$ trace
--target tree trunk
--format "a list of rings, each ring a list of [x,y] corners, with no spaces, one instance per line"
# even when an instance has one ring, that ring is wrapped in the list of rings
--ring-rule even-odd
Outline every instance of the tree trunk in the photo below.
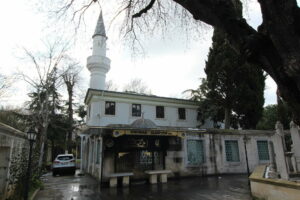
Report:
[[[72,141],[73,125],[73,85],[71,84],[67,84],[68,94],[68,121],[69,125],[68,132],[68,142],[67,140],[68,148],[68,152],[71,153],[72,149]]]
[[[55,158],[54,156],[54,152],[55,148],[54,150],[55,146],[53,138],[51,141],[51,160],[52,162]]]
[[[227,108],[225,108],[225,115],[224,119],[225,117],[224,121],[225,125],[225,129],[229,129],[230,127],[230,115],[231,109]]]
[[[39,158],[38,167],[41,169],[43,163],[44,149],[45,145],[45,141],[47,130],[47,129],[43,127],[41,132],[40,143]]]

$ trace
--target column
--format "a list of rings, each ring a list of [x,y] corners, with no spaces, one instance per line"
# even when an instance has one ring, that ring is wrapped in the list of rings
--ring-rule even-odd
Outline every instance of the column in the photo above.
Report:
[[[276,133],[272,136],[272,140],[274,145],[275,157],[277,169],[277,171],[280,175],[282,179],[289,179],[288,170],[286,161],[285,156],[284,141],[284,137],[283,126],[278,120],[275,127],[276,131]]]
[[[277,169],[276,164],[275,155],[274,146],[272,141],[269,141],[268,144],[269,153],[270,157],[270,164],[271,168],[275,170],[276,172],[276,167]]]
[[[292,151],[294,154],[295,159],[296,163],[296,170],[294,171],[299,171],[300,169],[300,138],[298,126],[292,121],[291,120],[290,127],[290,131],[293,144],[292,147]]]
[[[80,172],[83,172],[83,159],[84,161],[83,156],[83,147],[84,149],[83,142],[83,137],[85,136],[79,135],[81,140],[80,155]]]

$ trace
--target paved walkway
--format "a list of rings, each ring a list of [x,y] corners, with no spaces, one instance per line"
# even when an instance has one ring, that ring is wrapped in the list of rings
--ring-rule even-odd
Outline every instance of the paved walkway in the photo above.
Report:
[[[153,199],[158,200],[233,200],[251,200],[251,199],[247,182],[247,177],[243,175],[228,175],[217,177],[218,176],[204,177],[199,177],[187,178],[179,180],[171,180],[166,184],[160,184],[154,185],[144,184],[132,185],[127,188],[101,188],[94,179],[87,175],[81,177],[77,175],[71,176],[52,177],[51,174],[47,174],[44,178],[44,189],[39,191],[34,200],[115,200],[119,200],[123,199],[130,200],[149,200]]]

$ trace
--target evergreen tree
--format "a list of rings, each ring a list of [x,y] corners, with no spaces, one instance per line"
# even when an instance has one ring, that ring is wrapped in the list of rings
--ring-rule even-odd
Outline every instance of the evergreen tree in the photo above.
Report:
[[[289,129],[289,125],[292,119],[292,113],[287,104],[283,102],[282,105],[275,104],[266,106],[263,110],[263,114],[257,125],[257,129],[262,130],[274,130],[276,122],[279,121],[283,124],[283,128],[285,129]],[[278,114],[279,112],[280,114],[281,119],[279,119]]]
[[[54,69],[48,75],[47,79],[46,84],[37,85],[34,89],[36,90],[28,94],[31,99],[28,103],[28,109],[31,113],[30,117],[32,118],[31,123],[32,127],[37,127],[39,134],[44,129],[46,139],[44,140],[45,142],[44,149],[47,149],[48,143],[50,142],[52,149],[52,159],[57,149],[62,149],[58,152],[63,154],[64,144],[65,144],[66,132],[68,125],[66,121],[66,116],[63,111],[63,107],[61,105],[61,96],[58,91],[58,86],[57,81],[59,78],[56,68],[52,68]],[[38,140],[41,140],[41,134],[38,135]],[[45,156],[42,157],[45,159]]]
[[[263,108],[264,100],[263,94],[265,83],[264,84],[265,77],[262,70],[254,66],[240,62],[240,57],[231,47],[228,43],[225,34],[216,28],[213,37],[213,43],[208,56],[208,60],[206,63],[205,71],[207,75],[207,83],[208,91],[206,95],[207,99],[209,99],[209,103],[207,106],[219,109],[218,114],[223,108],[224,112],[225,129],[230,127],[230,121],[236,121],[238,118],[240,125],[244,128],[255,128],[257,123],[261,116]],[[208,108],[203,110],[209,110]]]

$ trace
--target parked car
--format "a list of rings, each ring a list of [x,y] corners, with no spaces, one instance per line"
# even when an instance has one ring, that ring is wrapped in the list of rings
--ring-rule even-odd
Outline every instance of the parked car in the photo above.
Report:
[[[69,173],[74,175],[76,170],[76,166],[75,159],[73,155],[74,154],[59,154],[55,159],[53,162],[52,168],[53,176],[57,175],[58,174]]]

